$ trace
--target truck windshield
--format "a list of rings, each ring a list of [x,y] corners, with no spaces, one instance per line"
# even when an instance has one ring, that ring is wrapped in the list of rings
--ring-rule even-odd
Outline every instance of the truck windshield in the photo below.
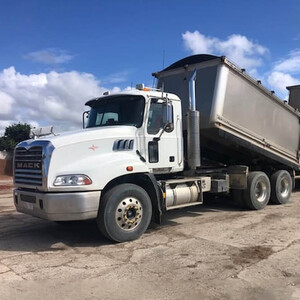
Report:
[[[144,97],[140,96],[131,96],[128,95],[124,96],[118,96],[108,97],[100,100],[96,100],[90,104],[91,108],[89,115],[88,121],[87,128],[102,126],[129,125],[130,126],[141,127],[143,121],[143,117],[145,102]]]

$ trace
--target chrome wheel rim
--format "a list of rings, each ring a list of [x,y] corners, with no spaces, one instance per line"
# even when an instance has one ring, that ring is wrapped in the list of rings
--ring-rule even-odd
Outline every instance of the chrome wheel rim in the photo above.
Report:
[[[122,200],[117,207],[115,215],[117,224],[122,230],[129,231],[135,229],[140,223],[142,219],[142,206],[140,202],[137,198],[133,197],[129,197]]]
[[[281,197],[286,198],[289,194],[289,183],[287,179],[288,178],[282,178],[281,182],[280,183],[280,191]]]
[[[265,182],[261,181],[256,184],[255,192],[255,196],[258,202],[264,202],[267,196],[267,186]]]

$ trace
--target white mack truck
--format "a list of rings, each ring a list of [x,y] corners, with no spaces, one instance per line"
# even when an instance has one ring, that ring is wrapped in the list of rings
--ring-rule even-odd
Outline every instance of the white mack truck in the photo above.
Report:
[[[113,241],[122,242],[136,239],[144,233],[152,219],[159,223],[163,212],[173,209],[202,204],[204,193],[229,193],[241,204],[250,209],[262,209],[271,201],[282,205],[289,200],[299,167],[299,115],[298,110],[299,86],[290,87],[290,106],[279,99],[271,92],[226,58],[209,55],[195,55],[181,60],[161,71],[153,74],[157,79],[157,89],[149,89],[139,84],[135,90],[112,94],[107,93],[86,103],[90,107],[87,124],[84,129],[52,136],[46,136],[21,142],[17,146],[14,153],[14,201],[17,211],[53,221],[63,221],[95,219],[102,234]]]

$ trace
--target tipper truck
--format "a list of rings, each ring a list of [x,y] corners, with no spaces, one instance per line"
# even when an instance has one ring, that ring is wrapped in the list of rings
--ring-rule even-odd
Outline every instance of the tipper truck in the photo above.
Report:
[[[174,209],[202,204],[205,195],[228,194],[246,208],[257,210],[264,208],[270,200],[278,205],[288,202],[299,170],[299,116],[298,107],[300,103],[299,86],[289,87],[291,106],[277,97],[256,80],[223,56],[195,55],[178,61],[161,71],[153,74],[157,83],[156,88],[147,88],[141,83],[136,89],[115,94],[105,93],[100,97],[89,100],[86,105],[90,107],[84,129],[57,135],[36,138],[18,143],[14,153],[14,201],[17,211],[53,221],[65,221],[95,219],[102,234],[113,241],[122,242],[136,239],[146,231],[151,219],[159,223],[163,212]]]

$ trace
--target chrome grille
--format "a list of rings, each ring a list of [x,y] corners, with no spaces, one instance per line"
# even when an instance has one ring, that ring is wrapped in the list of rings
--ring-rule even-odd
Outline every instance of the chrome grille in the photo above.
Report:
[[[43,148],[40,146],[33,146],[27,149],[24,147],[17,147],[15,150],[14,166],[15,170],[14,176],[15,184],[18,184],[34,186],[43,186]]]

